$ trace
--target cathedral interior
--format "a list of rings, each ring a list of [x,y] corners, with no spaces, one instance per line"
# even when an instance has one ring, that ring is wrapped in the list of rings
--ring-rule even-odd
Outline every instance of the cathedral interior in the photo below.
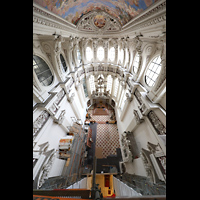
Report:
[[[88,199],[125,198],[138,199],[142,196],[147,199],[157,194],[157,199],[166,199],[166,0],[160,0],[82,0],[33,0],[33,195],[35,199],[43,197],[51,199]]]

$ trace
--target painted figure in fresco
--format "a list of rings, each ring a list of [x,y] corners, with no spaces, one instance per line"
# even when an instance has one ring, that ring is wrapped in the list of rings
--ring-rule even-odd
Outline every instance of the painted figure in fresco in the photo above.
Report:
[[[94,18],[94,23],[98,28],[102,28],[104,26],[106,22],[106,18],[102,15],[96,15]]]
[[[60,16],[70,22],[76,25],[80,18],[91,11],[96,10],[101,10],[106,12],[115,18],[117,18],[121,25],[125,25],[125,24],[136,16],[141,12],[148,8],[151,4],[157,1],[158,0],[121,0],[119,1],[107,0],[56,0],[32,0],[36,3],[47,9],[52,12]],[[105,25],[103,20],[104,19],[95,21],[95,25],[100,28],[104,26]]]

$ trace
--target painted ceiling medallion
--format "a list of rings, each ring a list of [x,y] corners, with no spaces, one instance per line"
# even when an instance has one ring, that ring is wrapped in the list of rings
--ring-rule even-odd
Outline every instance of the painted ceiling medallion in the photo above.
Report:
[[[99,14],[94,17],[94,22],[95,26],[98,26],[96,27],[101,28],[105,26],[106,22],[106,17],[102,15],[99,15]]]

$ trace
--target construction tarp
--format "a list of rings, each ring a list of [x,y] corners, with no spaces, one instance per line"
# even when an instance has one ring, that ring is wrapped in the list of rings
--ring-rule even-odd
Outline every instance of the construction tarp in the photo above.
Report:
[[[117,198],[118,197],[128,197],[141,196],[141,194],[136,192],[136,191],[127,185],[123,183],[123,182],[118,179],[114,177],[113,176],[113,180],[114,190]]]

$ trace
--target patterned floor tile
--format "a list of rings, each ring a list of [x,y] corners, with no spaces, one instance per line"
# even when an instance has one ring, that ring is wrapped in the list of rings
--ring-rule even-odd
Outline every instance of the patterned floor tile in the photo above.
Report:
[[[97,132],[96,147],[100,147],[104,150],[102,151],[103,157],[106,157],[111,154],[115,155],[117,154],[116,149],[116,148],[120,148],[119,139],[119,135],[117,129],[117,125],[115,124],[98,124],[97,127]]]
[[[107,123],[105,122],[110,120],[110,116],[112,112],[112,111],[109,110],[109,115],[93,115],[93,110],[90,110],[89,108],[88,113],[90,114],[91,118],[90,120],[94,120],[98,123],[97,128],[96,143],[96,147],[98,147],[102,148],[102,154],[105,159],[108,155],[117,155],[116,148],[120,148],[119,139],[119,134],[117,130],[117,125],[115,124],[105,124]]]

